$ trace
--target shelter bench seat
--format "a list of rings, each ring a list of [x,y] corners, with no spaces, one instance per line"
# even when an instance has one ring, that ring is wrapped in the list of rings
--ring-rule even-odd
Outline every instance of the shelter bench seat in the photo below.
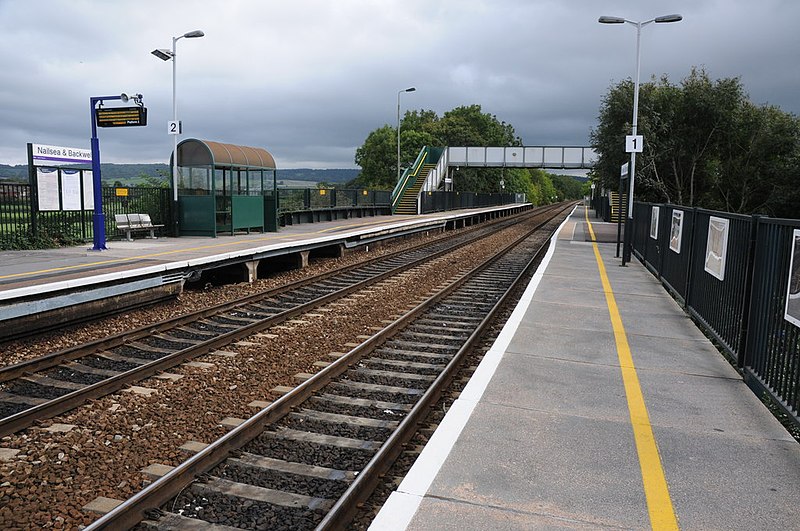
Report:
[[[125,233],[127,241],[133,241],[132,233],[139,231],[146,231],[150,233],[150,238],[156,239],[155,233],[155,229],[162,228],[164,224],[153,224],[149,214],[115,214],[115,223],[118,230]]]

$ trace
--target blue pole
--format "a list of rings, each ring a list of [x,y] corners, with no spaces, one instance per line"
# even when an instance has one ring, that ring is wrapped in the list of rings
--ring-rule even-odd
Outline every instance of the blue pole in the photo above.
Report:
[[[93,185],[94,208],[93,219],[93,246],[91,250],[98,251],[107,250],[106,244],[105,219],[102,202],[102,187],[100,157],[95,114],[95,108],[97,103],[106,100],[121,100],[122,96],[117,96],[95,97],[90,97],[90,115],[92,135],[90,142],[92,157]]]

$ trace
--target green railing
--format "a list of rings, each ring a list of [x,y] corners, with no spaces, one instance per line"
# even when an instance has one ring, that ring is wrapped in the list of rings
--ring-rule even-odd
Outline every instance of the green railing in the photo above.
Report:
[[[405,170],[392,193],[391,200],[391,204],[392,214],[396,211],[398,205],[406,190],[414,186],[419,175],[419,173],[424,164],[429,163],[435,163],[441,155],[442,150],[437,148],[429,148],[425,145],[421,150],[416,160],[413,165]],[[432,160],[434,150],[438,150],[438,156],[436,156],[436,160]]]

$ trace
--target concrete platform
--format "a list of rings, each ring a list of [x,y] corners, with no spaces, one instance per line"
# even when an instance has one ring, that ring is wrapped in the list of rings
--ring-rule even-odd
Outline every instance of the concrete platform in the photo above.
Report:
[[[73,285],[96,283],[95,276],[106,275],[117,278],[137,276],[154,271],[166,271],[206,265],[239,258],[263,255],[271,253],[306,250],[325,245],[341,244],[348,248],[423,230],[443,228],[448,224],[462,226],[471,224],[472,218],[518,210],[530,205],[515,204],[496,207],[477,208],[415,216],[383,216],[294,225],[282,227],[279,232],[226,235],[216,237],[138,238],[133,241],[115,240],[106,242],[108,249],[103,251],[91,251],[91,243],[67,248],[26,251],[0,251],[0,301],[14,298],[20,288],[35,286],[35,290],[25,291],[41,293],[59,288],[64,285],[50,286],[57,282],[69,282]]]
[[[79,320],[84,316],[112,310],[121,310],[177,296],[186,280],[199,278],[207,273],[212,275],[227,267],[226,275],[233,271],[239,281],[253,280],[275,265],[275,260],[281,260],[280,270],[303,267],[314,253],[324,256],[339,256],[351,248],[366,248],[386,240],[428,231],[437,231],[463,227],[531,208],[531,204],[514,204],[502,206],[468,209],[416,216],[380,216],[293,225],[281,228],[279,232],[227,235],[218,237],[140,238],[130,241],[109,241],[105,251],[93,251],[90,244],[69,248],[29,251],[0,251],[0,337],[12,337],[20,330],[35,331]]]
[[[589,227],[582,206],[565,222],[546,259],[546,268],[535,276],[509,322],[407,476],[373,522],[371,530],[626,529],[799,529],[800,523],[800,445],[784,429],[649,272],[636,261],[623,268],[614,256],[616,244],[584,242]],[[595,245],[608,278],[613,301],[608,300],[595,254]],[[615,330],[612,318],[616,311],[621,319]]]

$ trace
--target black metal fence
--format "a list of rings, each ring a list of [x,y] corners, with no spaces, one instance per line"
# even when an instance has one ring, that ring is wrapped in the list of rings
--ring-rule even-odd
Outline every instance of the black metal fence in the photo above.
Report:
[[[611,212],[611,207],[609,201],[609,197],[606,195],[601,195],[599,190],[595,190],[593,196],[590,201],[591,208],[595,211],[595,217],[602,219],[605,221],[609,221]]]
[[[456,192],[430,191],[421,193],[421,213],[428,213],[469,208],[476,208],[518,203],[523,203],[527,200],[525,194],[505,193],[490,193]]]
[[[35,192],[28,184],[0,184],[0,248],[15,248],[23,239],[54,242],[60,245],[92,240],[93,236],[93,210],[59,211],[39,211],[34,214]],[[108,240],[123,236],[115,229],[114,214],[144,213],[149,214],[154,224],[163,224],[167,229],[171,227],[172,211],[171,191],[166,188],[124,187],[104,187],[102,191],[106,233]],[[359,189],[337,189],[279,188],[279,213],[285,213],[350,208],[389,207],[391,192]]]
[[[30,187],[27,185],[13,184],[0,184],[0,236],[10,234],[12,234],[27,230],[30,223],[31,214],[31,206]]]
[[[34,193],[28,184],[1,184],[0,189],[0,248],[11,248],[23,238],[58,243],[69,243],[92,240],[93,236],[93,210],[70,210],[38,211],[34,209],[35,200]],[[171,212],[170,190],[163,188],[132,188],[104,187],[102,191],[106,234],[109,239],[118,236],[114,222],[114,214],[142,213],[149,214],[154,224],[163,224],[168,226]]]
[[[379,190],[349,189],[322,189],[300,188],[278,188],[279,206],[280,213],[310,210],[352,207],[366,207],[389,206],[391,201],[391,192]]]
[[[795,243],[795,229],[800,229],[800,220],[773,219],[759,216],[748,216],[663,204],[636,203],[634,210],[634,253],[662,282],[707,333],[717,341],[721,349],[742,372],[748,384],[757,392],[765,392],[800,425],[800,326],[787,320],[791,257],[795,249],[795,267],[800,259],[800,246]]]

